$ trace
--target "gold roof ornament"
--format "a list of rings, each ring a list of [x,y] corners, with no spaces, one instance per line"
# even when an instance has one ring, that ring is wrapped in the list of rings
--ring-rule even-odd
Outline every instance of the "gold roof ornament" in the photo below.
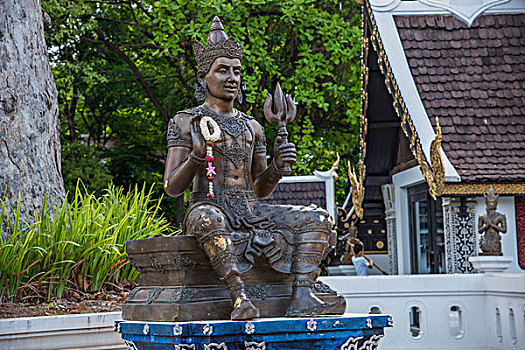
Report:
[[[366,145],[365,138],[366,138],[368,122],[366,118],[366,113],[368,106],[368,95],[367,91],[369,79],[368,81],[369,70],[367,66],[369,41],[366,37],[367,25],[364,15],[364,7],[363,9],[362,16],[363,20],[362,37],[363,35],[362,56],[362,69],[361,82],[362,90],[360,122],[361,127],[360,134],[360,138],[359,142],[361,151],[359,163],[359,181],[356,174],[349,161],[348,164],[348,175],[352,188],[352,202],[354,209],[356,215],[359,219],[363,217],[363,209],[362,205],[365,193],[364,182],[366,171],[365,161],[366,153]]]
[[[349,180],[351,184],[352,188],[352,202],[354,206],[355,213],[358,218],[363,218],[363,210],[362,205],[364,198],[365,193],[364,180],[366,169],[366,167],[360,160],[359,165],[360,165],[359,170],[360,176],[358,181],[356,174],[354,170],[351,166],[350,162],[348,162],[348,172]]]
[[[442,139],[442,135],[438,117],[436,115],[436,135],[430,146],[430,155],[431,169],[423,155],[421,161],[418,159],[423,175],[427,181],[429,188],[429,192],[433,199],[436,200],[437,196],[441,196],[444,188],[445,176],[444,163],[440,151]],[[417,154],[421,155],[424,153],[420,152]]]
[[[331,168],[332,174],[335,183],[337,181],[339,177],[337,173],[338,168],[340,161],[340,157],[338,151],[336,154],[336,160],[333,164]]]

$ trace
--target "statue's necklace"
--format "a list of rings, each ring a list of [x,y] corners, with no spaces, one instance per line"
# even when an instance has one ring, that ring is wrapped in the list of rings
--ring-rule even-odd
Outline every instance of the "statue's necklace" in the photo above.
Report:
[[[213,179],[213,175],[216,175],[215,168],[213,165],[214,156],[213,158],[213,142],[219,141],[221,131],[218,124],[211,117],[203,116],[200,121],[200,126],[201,132],[203,136],[207,143],[207,147],[206,160],[208,163],[207,171],[207,175],[209,182],[209,188],[207,196],[213,200],[214,198]],[[209,126],[211,126],[213,132],[210,134]]]

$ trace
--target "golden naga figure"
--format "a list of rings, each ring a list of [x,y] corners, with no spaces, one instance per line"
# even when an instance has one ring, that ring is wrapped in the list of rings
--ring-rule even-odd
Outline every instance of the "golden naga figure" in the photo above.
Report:
[[[252,268],[257,258],[264,258],[275,272],[293,275],[293,286],[286,311],[287,316],[315,315],[344,312],[344,300],[327,304],[312,293],[312,288],[320,272],[319,265],[335,241],[331,220],[327,211],[314,207],[269,205],[258,201],[271,194],[281,177],[296,161],[296,147],[286,139],[284,124],[295,116],[295,106],[290,97],[286,98],[278,88],[273,100],[277,114],[271,114],[271,98],[265,107],[265,113],[270,120],[279,119],[280,131],[275,141],[273,158],[269,166],[266,157],[266,140],[263,127],[252,117],[234,108],[234,101],[241,99],[242,47],[234,39],[227,36],[219,18],[215,17],[205,46],[197,41],[194,46],[198,68],[196,90],[197,97],[205,101],[202,105],[178,113],[170,120],[168,128],[168,153],[164,177],[165,191],[169,196],[179,196],[193,183],[189,209],[184,220],[183,234],[194,236],[220,279],[227,287],[234,306],[230,319],[249,319],[258,317],[260,312],[251,301],[246,291],[242,275]]]

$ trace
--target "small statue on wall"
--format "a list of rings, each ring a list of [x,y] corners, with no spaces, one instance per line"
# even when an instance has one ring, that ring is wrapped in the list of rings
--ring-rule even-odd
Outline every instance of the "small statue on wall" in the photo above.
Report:
[[[486,208],[486,213],[480,216],[478,222],[478,232],[483,235],[480,241],[480,247],[482,251],[481,255],[502,255],[501,242],[500,233],[506,233],[507,229],[506,216],[503,214],[496,211],[498,203],[498,195],[495,194],[492,185],[487,196],[485,196]]]

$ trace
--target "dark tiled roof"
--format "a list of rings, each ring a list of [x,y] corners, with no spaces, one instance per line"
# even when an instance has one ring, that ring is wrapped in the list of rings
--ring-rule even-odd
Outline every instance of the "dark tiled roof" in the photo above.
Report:
[[[271,196],[262,201],[271,204],[282,204],[310,206],[310,204],[314,204],[326,209],[327,205],[326,200],[325,182],[297,182],[293,183],[279,183]]]
[[[481,15],[470,27],[452,16],[396,16],[395,20],[410,68],[428,115],[435,125],[435,115],[439,117],[443,135],[442,148],[464,181],[525,181],[525,14]]]

